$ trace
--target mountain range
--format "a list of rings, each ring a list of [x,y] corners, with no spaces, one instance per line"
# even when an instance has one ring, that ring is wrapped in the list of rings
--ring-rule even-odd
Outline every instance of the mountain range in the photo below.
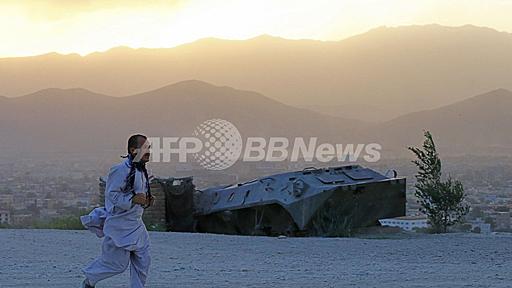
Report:
[[[157,87],[190,79],[199,79],[216,85],[235,87],[245,90],[257,91],[270,99],[292,106],[303,107],[333,116],[381,123],[412,112],[437,108],[460,101],[472,96],[501,88],[512,90],[512,34],[475,26],[447,27],[433,24],[420,26],[382,27],[339,41],[291,40],[265,35],[246,40],[226,40],[210,38],[172,48],[136,49],[120,47],[83,56],[75,54],[63,55],[55,53],[37,56],[0,59],[0,95],[20,96],[51,87],[68,88],[80,87],[108,95],[119,96],[139,94]]]
[[[443,154],[449,155],[472,154],[496,154],[509,155],[512,148],[512,136],[509,132],[512,121],[512,92],[505,89],[498,89],[438,108],[411,113],[377,124],[331,116],[287,105],[255,92],[240,90],[225,86],[216,86],[202,81],[188,80],[165,86],[158,89],[123,97],[113,97],[83,89],[46,89],[20,97],[0,98],[0,130],[2,134],[0,145],[4,154],[12,153],[71,152],[103,153],[111,151],[124,152],[126,137],[131,133],[142,132],[150,136],[191,136],[195,127],[205,120],[219,118],[230,121],[239,129],[243,138],[251,136],[319,137],[321,141],[334,141],[338,143],[380,143],[383,147],[383,157],[407,154],[406,146],[421,144],[423,130],[431,130]]]
[[[179,136],[191,136],[196,126],[209,119],[220,118],[233,122],[244,136],[281,136],[285,137],[304,136],[317,136],[333,139],[339,138],[338,132],[351,138],[358,133],[358,129],[368,124],[360,121],[327,116],[313,111],[288,106],[254,92],[237,90],[229,87],[215,86],[201,81],[189,80],[166,86],[150,91],[125,97],[113,97],[96,93],[83,89],[46,89],[20,97],[7,98],[2,101],[0,107],[0,130],[5,137],[1,137],[0,144],[4,151],[53,151],[85,151],[94,152],[117,148],[125,142],[127,136],[132,133],[142,132],[148,135],[164,137]],[[322,131],[318,133],[320,126]]]

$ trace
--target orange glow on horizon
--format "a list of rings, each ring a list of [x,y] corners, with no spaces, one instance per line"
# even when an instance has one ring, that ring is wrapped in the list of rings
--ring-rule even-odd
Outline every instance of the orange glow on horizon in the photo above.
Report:
[[[171,47],[208,37],[231,39],[247,39],[263,34],[268,34],[293,39],[339,40],[379,26],[395,26],[434,23],[451,26],[470,24],[488,27],[503,31],[512,31],[512,19],[508,16],[512,8],[512,1],[491,0],[487,1],[396,0],[384,1],[372,0],[320,1],[294,1],[290,0],[276,1],[249,1],[243,0],[207,1],[195,0],[159,1],[136,1],[132,0],[94,1],[79,0],[73,1],[57,0],[39,1],[35,0],[21,1],[8,0],[0,2],[0,36],[3,42],[0,46],[0,57],[26,56],[53,52],[86,54],[119,46],[156,48],[161,47]]]

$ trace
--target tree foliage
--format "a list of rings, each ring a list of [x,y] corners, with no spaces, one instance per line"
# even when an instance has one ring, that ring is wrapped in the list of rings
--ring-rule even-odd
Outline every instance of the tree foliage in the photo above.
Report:
[[[415,194],[422,208],[422,212],[426,214],[432,227],[435,232],[447,232],[448,227],[460,222],[469,211],[469,206],[464,201],[465,195],[463,186],[461,182],[450,177],[443,181],[442,176],[442,166],[432,135],[428,130],[424,132],[425,139],[422,148],[412,147],[407,148],[414,153],[417,159],[412,162],[417,166],[418,170],[416,175]]]

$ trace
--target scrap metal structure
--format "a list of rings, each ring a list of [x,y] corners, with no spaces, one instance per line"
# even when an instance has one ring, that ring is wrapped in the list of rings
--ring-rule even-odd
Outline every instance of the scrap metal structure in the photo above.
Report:
[[[316,169],[310,168],[300,171],[284,173],[264,177],[243,183],[200,190],[195,190],[192,177],[156,179],[152,182],[153,193],[159,200],[157,205],[147,210],[144,219],[147,225],[163,225],[167,231],[196,232],[249,235],[329,236],[349,236],[354,229],[378,225],[378,219],[405,216],[406,191],[405,178],[397,178],[396,174],[389,177],[370,169],[355,165],[346,166]]]

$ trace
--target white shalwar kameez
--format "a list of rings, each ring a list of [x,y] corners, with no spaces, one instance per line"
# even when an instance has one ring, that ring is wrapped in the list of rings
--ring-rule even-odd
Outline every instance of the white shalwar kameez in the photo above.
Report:
[[[147,277],[150,264],[149,241],[148,233],[142,219],[144,208],[131,202],[133,195],[131,191],[123,191],[132,163],[128,159],[111,168],[106,184],[105,195],[105,207],[97,208],[88,215],[81,217],[82,222],[86,228],[96,233],[98,237],[105,237],[102,246],[102,255],[89,264],[83,271],[90,285],[94,286],[98,282],[102,280],[124,272],[130,263],[131,288],[138,288],[144,287]],[[147,182],[143,172],[137,170],[135,173],[134,188],[135,193],[147,192]]]

